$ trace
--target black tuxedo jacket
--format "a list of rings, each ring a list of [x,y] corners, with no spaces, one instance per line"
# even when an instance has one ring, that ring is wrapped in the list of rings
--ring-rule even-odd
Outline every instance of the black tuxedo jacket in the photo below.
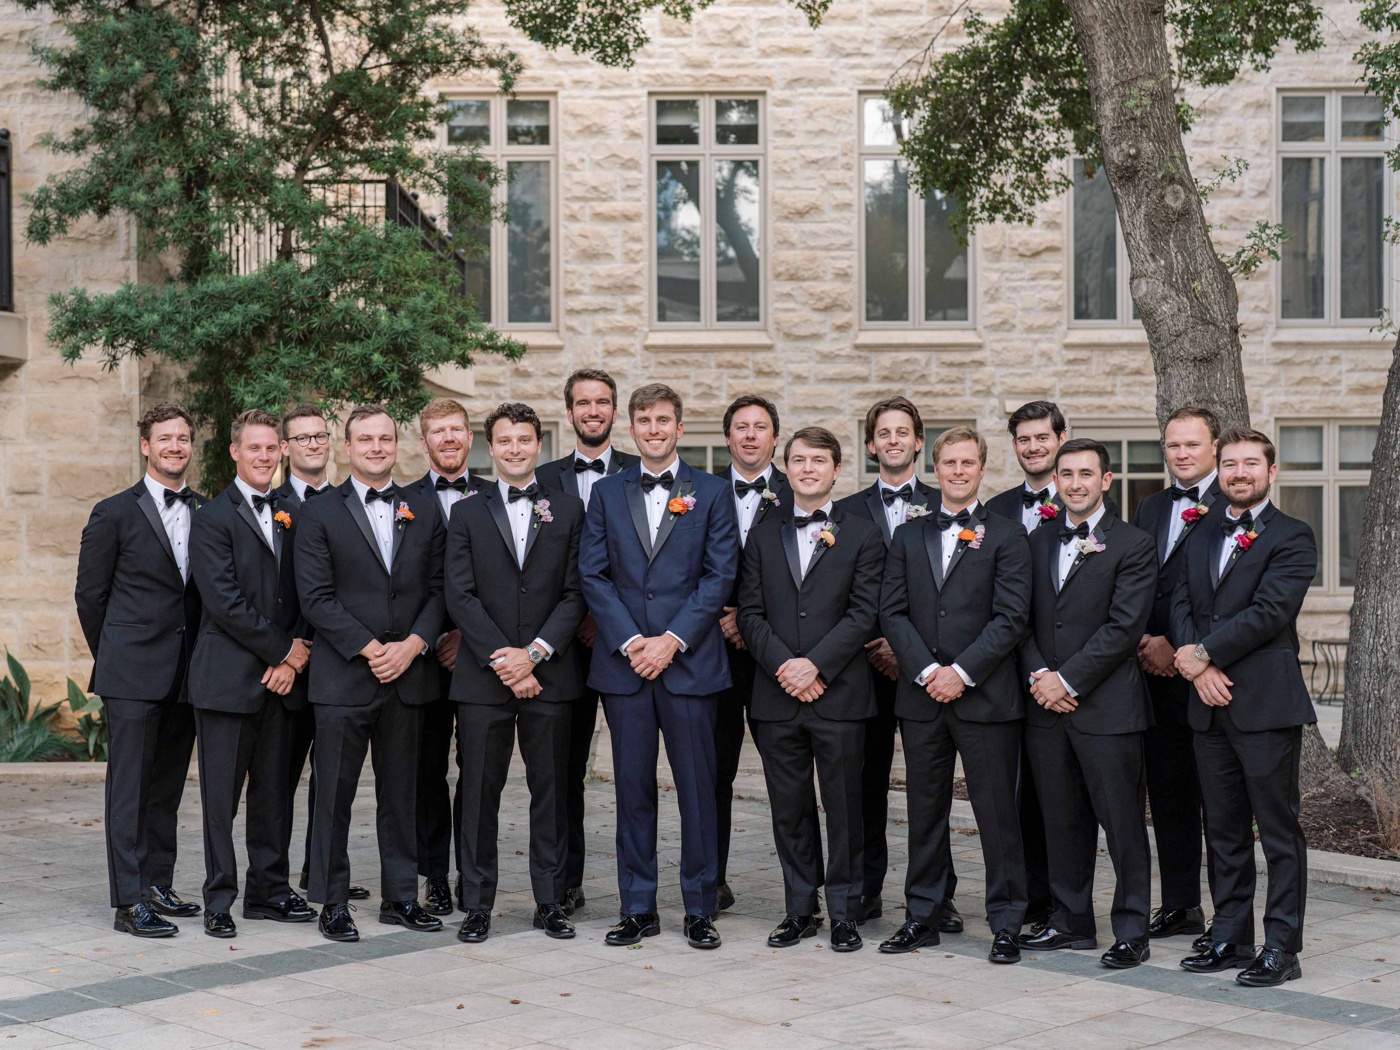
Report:
[[[1023,682],[1040,667],[1059,672],[1078,691],[1077,710],[1064,717],[1042,707],[1028,693],[1026,697],[1027,722],[1046,727],[1066,716],[1079,732],[1100,736],[1141,731],[1153,725],[1150,700],[1136,654],[1150,612],[1158,572],[1152,537],[1105,512],[1093,534],[1107,548],[1103,551],[1076,557],[1061,588],[1056,588],[1062,527],[1037,529],[1030,537],[1032,560],[1031,631],[1021,646],[1020,659]]]
[[[942,571],[943,533],[936,527],[936,511],[897,530],[887,558],[881,601],[881,627],[902,669],[896,696],[895,715],[917,721],[936,721],[946,713],[963,721],[1004,722],[1024,718],[1023,690],[1016,663],[1017,648],[1028,630],[1031,598],[1030,590],[1031,558],[1026,534],[1019,524],[989,513],[985,505],[977,504],[968,527],[985,531],[975,550],[970,541],[958,540],[945,575]],[[960,666],[975,683],[948,705],[934,700],[914,680],[932,663]]]
[[[752,538],[759,525],[771,518],[786,518],[791,516],[793,496],[786,474],[773,465],[768,491],[773,493],[775,500],[760,499],[747,538]],[[737,607],[743,578],[745,561],[743,553],[747,546],[747,541],[741,541],[740,556],[733,593],[728,605]],[[730,485],[731,500],[733,495],[733,480],[727,469],[722,476]],[[731,648],[731,655],[743,655],[744,651]]]
[[[192,573],[188,582],[182,581],[172,545],[143,477],[135,486],[96,504],[82,533],[75,590],[76,611],[95,664],[87,691],[105,697],[154,701],[185,698],[183,684],[177,681],[195,644],[200,615],[199,597]],[[203,495],[195,494],[196,506],[207,501]]]
[[[885,510],[878,480],[866,488],[839,500],[836,504],[844,513],[869,520],[878,527],[887,549],[892,541],[892,535],[887,529]],[[916,477],[911,482],[914,494],[910,506],[924,505],[931,514],[937,512],[941,499],[940,491],[925,484]]]
[[[825,719],[860,720],[876,714],[871,667],[866,659],[856,659],[875,628],[885,553],[881,532],[874,524],[834,506],[830,524],[836,544],[814,549],[805,578],[801,574],[796,532],[789,509],[781,518],[774,516],[751,529],[745,550],[738,618],[739,631],[758,666],[750,708],[751,719],[778,721],[795,717],[802,703],[785,692],[774,676],[782,664],[794,657],[806,657],[816,665],[827,689],[812,705]]]
[[[414,519],[394,523],[392,571],[386,571],[362,500],[349,480],[302,505],[295,538],[295,578],[304,616],[316,632],[309,669],[311,703],[361,707],[374,701],[384,691],[395,691],[405,704],[422,704],[438,698],[440,691],[437,662],[432,648],[444,626],[443,555],[446,535],[436,498],[427,501],[417,490],[398,488],[394,507],[407,506]],[[387,685],[380,684],[359,652],[369,641],[399,641],[415,634],[427,643],[429,652],[416,658],[401,677]]]
[[[985,504],[991,513],[1020,522],[1024,505],[1021,494],[1024,490],[1024,482],[1000,493],[988,500]],[[1104,503],[1108,514],[1117,517],[1121,517],[1120,509],[1111,495],[1105,492]],[[1063,515],[1064,503],[1057,490],[1051,501]],[[1047,522],[1043,521],[1036,527],[1038,532]],[[1053,524],[1057,521],[1053,519],[1049,524]]]
[[[197,708],[247,714],[259,712],[267,698],[274,697],[262,684],[263,673],[286,658],[295,638],[307,636],[301,619],[294,576],[293,535],[300,512],[277,506],[291,521],[289,528],[273,523],[273,543],[270,547],[252,509],[235,483],[229,485],[221,494],[202,506],[192,523],[190,542],[190,570],[200,592],[203,612],[199,635],[190,666],[190,702]],[[306,701],[306,675],[301,674],[289,695],[277,698],[289,709],[302,708]]]
[[[575,451],[571,450],[567,455],[537,467],[536,478],[541,486],[580,499],[573,464],[576,457]],[[613,446],[605,477],[610,476],[638,463],[640,459],[635,455],[627,453]]]
[[[578,567],[578,553],[584,515],[582,500],[558,492],[547,498],[551,521],[545,522],[532,515],[523,568],[517,564],[511,527],[498,486],[492,483],[454,505],[446,542],[446,599],[448,615],[463,633],[449,698],[458,702],[505,704],[514,697],[490,666],[491,653],[502,647],[523,647],[540,637],[554,649],[553,655],[536,666],[534,673],[542,687],[540,701],[576,700],[583,692],[575,634],[586,612]]]
[[[1217,582],[1215,574],[1226,539],[1220,520],[1224,518],[1224,501],[1218,501],[1219,516],[1213,524],[1208,515],[1185,541],[1185,567],[1174,593],[1171,624],[1173,642],[1179,646],[1204,644],[1213,662],[1233,683],[1227,712],[1235,727],[1250,732],[1315,723],[1315,712],[1298,661],[1296,620],[1315,572],[1318,558],[1313,532],[1307,523],[1282,513],[1271,502],[1257,517],[1254,531],[1258,534],[1249,550],[1233,556]],[[1190,686],[1189,720],[1194,730],[1208,730],[1211,710]]]

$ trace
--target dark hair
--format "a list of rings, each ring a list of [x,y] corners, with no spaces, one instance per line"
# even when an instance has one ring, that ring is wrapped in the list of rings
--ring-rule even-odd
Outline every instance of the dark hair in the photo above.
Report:
[[[637,411],[647,409],[659,402],[668,401],[674,409],[677,423],[682,422],[683,410],[682,398],[669,386],[661,383],[646,384],[634,390],[630,398],[628,407],[629,421],[635,417]]]
[[[280,431],[282,440],[288,440],[288,424],[293,420],[301,418],[317,418],[325,421],[325,413],[317,406],[310,403],[300,403],[294,407],[282,417]]]
[[[722,428],[725,438],[729,436],[732,421],[737,412],[748,407],[759,407],[766,411],[771,420],[775,438],[779,432],[779,415],[775,404],[770,400],[758,395],[744,395],[735,399],[728,407],[723,416]]]
[[[280,421],[276,415],[260,409],[249,409],[241,413],[232,423],[230,429],[230,441],[235,445],[239,443],[244,429],[249,426],[264,426],[279,431]]]
[[[617,400],[617,386],[615,381],[606,370],[592,368],[580,368],[571,373],[564,383],[564,398],[567,409],[573,409],[573,390],[577,382],[592,381],[605,383],[610,389],[615,407]]]
[[[877,401],[867,412],[864,423],[865,442],[868,444],[874,441],[876,423],[881,415],[890,411],[899,411],[909,415],[913,422],[916,439],[922,441],[924,437],[924,425],[918,409],[913,402],[903,396],[897,395]]]
[[[1107,474],[1110,470],[1111,462],[1107,448],[1101,443],[1093,439],[1085,438],[1079,438],[1066,441],[1057,450],[1053,468],[1057,470],[1062,458],[1075,453],[1092,452],[1097,455],[1100,467],[1101,473]]]
[[[542,430],[541,423],[536,411],[527,404],[507,402],[501,404],[486,417],[484,424],[485,437],[489,445],[493,442],[493,427],[501,418],[513,424],[528,423],[533,426],[537,440],[541,438]]]
[[[344,426],[345,441],[351,440],[351,429],[353,424],[360,420],[380,415],[389,416],[392,422],[392,417],[384,406],[380,404],[362,404],[354,407],[346,419]],[[396,437],[397,435],[397,423],[394,423]]]
[[[1055,402],[1045,400],[1039,400],[1023,404],[1010,415],[1008,422],[1008,431],[1013,440],[1016,438],[1019,425],[1023,423],[1048,419],[1055,434],[1064,434],[1067,430],[1067,424],[1063,414]]]
[[[1226,430],[1219,436],[1219,449],[1222,454],[1227,445],[1238,443],[1253,443],[1262,446],[1267,466],[1271,467],[1275,466],[1277,455],[1275,445],[1268,435],[1256,429],[1236,426]]]
[[[1169,416],[1167,423],[1188,419],[1198,419],[1205,423],[1210,433],[1212,440],[1218,440],[1221,435],[1221,425],[1218,418],[1214,412],[1208,408],[1193,406],[1186,406],[1176,410]]]
[[[185,407],[177,403],[163,402],[154,406],[143,414],[138,424],[141,440],[149,440],[153,426],[157,424],[175,419],[184,419],[193,436],[194,423],[191,415]]]
[[[839,466],[842,461],[842,449],[839,441],[830,430],[817,426],[806,426],[794,432],[787,442],[784,449],[784,463],[788,458],[793,444],[799,440],[810,447],[831,451],[834,465]]]

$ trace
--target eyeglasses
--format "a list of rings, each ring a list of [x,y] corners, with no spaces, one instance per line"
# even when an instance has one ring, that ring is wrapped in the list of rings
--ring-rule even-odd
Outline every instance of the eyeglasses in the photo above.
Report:
[[[330,434],[326,432],[318,432],[313,434],[293,435],[289,440],[294,442],[304,448],[308,447],[313,444],[320,445],[324,445],[328,443],[330,438]]]

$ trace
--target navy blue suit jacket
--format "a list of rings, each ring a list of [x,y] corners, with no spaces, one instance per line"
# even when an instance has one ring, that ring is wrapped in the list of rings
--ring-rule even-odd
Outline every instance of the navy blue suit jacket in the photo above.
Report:
[[[639,464],[594,483],[583,531],[579,562],[584,596],[598,628],[587,685],[603,694],[630,695],[640,691],[643,681],[619,647],[635,634],[650,637],[672,632],[687,644],[660,676],[665,688],[675,695],[715,695],[732,684],[718,619],[733,590],[739,556],[738,527],[729,483],[679,461],[670,497],[694,494],[695,506],[685,514],[664,513],[654,546],[650,541]]]

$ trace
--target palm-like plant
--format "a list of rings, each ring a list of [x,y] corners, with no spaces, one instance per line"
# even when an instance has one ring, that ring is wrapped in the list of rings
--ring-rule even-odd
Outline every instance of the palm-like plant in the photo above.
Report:
[[[79,757],[96,757],[88,737],[80,741],[58,723],[63,701],[46,706],[41,704],[31,708],[31,685],[29,677],[17,659],[7,651],[9,676],[0,682],[0,762],[54,761]],[[69,699],[76,697],[81,701],[81,712],[76,705],[74,710],[92,723],[91,704],[70,680],[69,685]],[[98,743],[105,755],[105,732]]]

